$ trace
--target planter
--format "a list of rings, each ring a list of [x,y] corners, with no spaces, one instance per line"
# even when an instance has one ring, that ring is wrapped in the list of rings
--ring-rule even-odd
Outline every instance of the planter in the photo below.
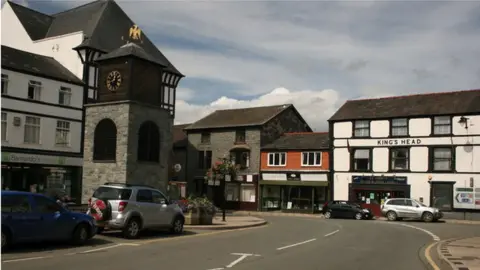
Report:
[[[196,210],[191,210],[186,213],[185,216],[185,220],[184,224],[187,225],[199,225],[201,224],[200,213],[199,211],[195,209]]]
[[[202,212],[200,216],[200,224],[203,225],[212,225],[213,223],[213,214],[209,214],[205,212]]]

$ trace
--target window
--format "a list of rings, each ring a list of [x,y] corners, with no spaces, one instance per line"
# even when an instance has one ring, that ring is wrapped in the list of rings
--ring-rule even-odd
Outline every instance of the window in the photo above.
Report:
[[[248,168],[249,166],[249,160],[250,152],[248,151],[244,151],[236,150],[231,152],[230,153],[230,157],[234,164],[236,164],[240,165],[241,168]]]
[[[28,87],[28,98],[31,99],[36,100],[40,100],[41,98],[41,90],[42,86],[40,82],[34,81],[30,81]]]
[[[160,204],[166,204],[167,202],[167,201],[164,195],[161,193],[157,191],[152,190],[151,192],[152,194],[152,199],[153,203]]]
[[[226,183],[225,188],[226,201],[239,201],[240,191],[240,185],[236,183]]]
[[[159,162],[160,154],[160,135],[158,126],[152,121],[147,121],[142,124],[139,129],[138,137],[137,160],[140,161],[155,162]]]
[[[71,98],[72,92],[71,94],[71,89],[66,87],[61,87],[59,91],[59,104],[68,106],[69,105],[71,104]]]
[[[355,121],[354,124],[354,137],[369,137],[370,135],[370,122],[367,120],[364,120],[360,121]]]
[[[151,203],[153,202],[153,198],[151,190],[141,189],[137,191],[136,201],[138,202],[142,202]]]
[[[201,143],[208,143],[206,144],[210,143],[211,134],[207,132],[203,132],[201,135]]]
[[[94,135],[93,160],[97,160],[112,161],[116,160],[116,149],[117,131],[115,123],[110,119],[102,119],[95,128]]]
[[[246,141],[246,132],[243,128],[242,130],[237,130],[235,136],[235,143],[245,143]]]
[[[268,156],[268,166],[285,166],[286,164],[286,153],[269,153]]]
[[[31,211],[31,207],[29,201],[29,197],[24,195],[2,195],[1,198],[1,209],[2,213],[26,213]]]
[[[436,135],[446,135],[451,134],[451,117],[449,116],[440,116],[438,117],[434,117],[433,130],[433,134]]]
[[[353,153],[353,170],[356,171],[367,171],[371,170],[371,153],[370,155],[371,150],[369,149],[355,149]]]
[[[400,118],[402,119],[392,119],[391,124],[391,136],[395,137],[404,136],[408,136],[408,119],[404,118]]]
[[[240,188],[240,196],[241,196],[240,200],[243,202],[255,202],[256,200],[255,190],[255,186],[253,185],[241,185]]]
[[[433,170],[436,171],[450,171],[453,169],[452,162],[452,148],[433,148]]]
[[[391,200],[390,200],[385,204],[389,205],[393,205],[404,206],[405,204],[405,200],[403,199],[393,199]]]
[[[211,168],[212,162],[212,151],[198,151],[198,169],[207,169]]]
[[[1,94],[8,94],[8,75],[4,74],[1,74]]]
[[[3,112],[1,114],[1,139],[2,141],[6,141],[7,137],[7,113]]]
[[[322,161],[321,152],[303,152],[302,155],[302,166],[320,166]]]
[[[93,197],[104,200],[129,200],[131,195],[132,191],[131,189],[123,189],[108,187],[100,187],[94,192]]]
[[[59,204],[54,201],[41,196],[33,196],[33,200],[36,207],[37,212],[42,213],[54,213],[59,212],[63,209],[62,208]]]
[[[24,139],[24,143],[35,144],[39,144],[40,142],[40,118],[38,117],[26,116],[25,120]]]
[[[391,154],[390,160],[391,162],[391,170],[408,170],[409,168],[409,149],[407,148],[391,148],[390,154]]]
[[[55,142],[57,146],[61,146],[66,147],[70,145],[70,122],[58,120],[57,122],[56,133]]]

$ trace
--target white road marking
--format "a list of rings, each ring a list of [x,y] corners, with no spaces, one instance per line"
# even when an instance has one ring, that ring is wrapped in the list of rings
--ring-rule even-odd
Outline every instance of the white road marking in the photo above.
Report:
[[[213,269],[208,269],[211,270],[223,270],[225,268],[215,268]]]
[[[99,251],[115,248],[123,246],[139,246],[139,244],[129,243],[119,243],[121,244],[111,245],[113,246],[108,246],[100,248],[94,249],[78,252],[76,252],[65,254],[67,256],[81,254],[86,254]]]
[[[339,232],[341,230],[337,230],[335,231],[334,231],[325,235],[324,236],[324,237],[328,237],[335,234]]]
[[[401,223],[397,223],[399,225],[406,227],[415,229],[423,232],[429,235],[433,238],[434,241],[440,241],[440,237],[439,237],[430,231],[427,230],[422,228],[406,224]],[[391,224],[395,224],[396,223],[391,223]]]
[[[304,244],[311,242],[316,240],[316,238],[312,238],[314,239],[311,239],[301,242],[286,246],[278,248],[277,249],[277,250],[281,250],[286,249],[292,247],[293,247]]]
[[[225,267],[230,268],[234,266],[246,258],[250,256],[261,256],[256,254],[239,253],[231,253],[231,255],[236,255],[241,257],[237,259]],[[224,268],[219,268],[222,269]]]
[[[14,259],[2,261],[2,263],[8,263],[15,262],[28,261],[33,260],[44,259],[54,257],[52,256],[44,256],[42,257],[32,257],[26,258]]]

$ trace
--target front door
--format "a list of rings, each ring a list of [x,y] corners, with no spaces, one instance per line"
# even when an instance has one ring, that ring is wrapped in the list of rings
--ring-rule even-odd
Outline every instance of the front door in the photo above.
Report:
[[[430,206],[435,207],[441,210],[446,211],[451,211],[453,206],[453,182],[432,182],[431,185]]]

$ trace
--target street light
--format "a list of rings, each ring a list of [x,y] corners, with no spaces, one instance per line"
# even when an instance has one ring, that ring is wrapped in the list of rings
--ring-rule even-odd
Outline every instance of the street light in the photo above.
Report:
[[[225,222],[226,220],[226,206],[225,187],[225,179],[231,175],[212,174],[208,180],[208,185],[213,187],[218,186],[219,186],[220,190],[222,193],[222,200],[221,204],[222,212],[222,221]],[[219,190],[214,188],[214,193],[219,192],[217,191]]]

